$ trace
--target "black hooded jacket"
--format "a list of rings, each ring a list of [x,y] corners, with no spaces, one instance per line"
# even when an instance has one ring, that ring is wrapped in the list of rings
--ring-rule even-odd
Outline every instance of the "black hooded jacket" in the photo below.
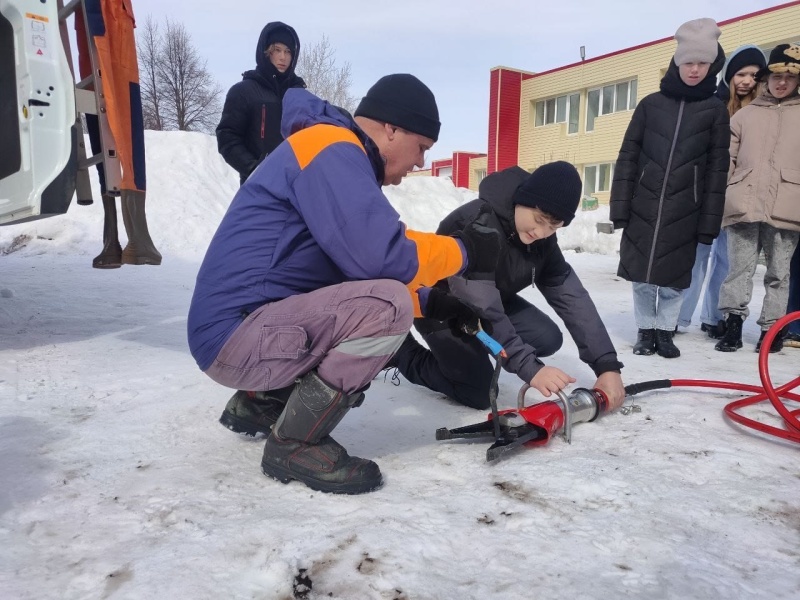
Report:
[[[260,35],[256,51],[256,69],[243,72],[243,80],[231,87],[227,94],[221,118],[216,130],[218,149],[225,161],[238,172],[242,184],[259,163],[283,141],[281,134],[282,99],[287,89],[295,87],[305,87],[304,81],[294,73],[300,50],[299,38],[293,28],[281,22],[271,22],[264,27]],[[271,38],[281,28],[295,40],[291,63],[285,74],[278,71],[264,52],[271,42]]]
[[[491,323],[493,337],[502,344],[509,357],[504,367],[528,383],[544,364],[537,358],[536,349],[522,342],[505,313],[504,304],[514,296],[533,284],[563,321],[578,348],[580,358],[592,368],[596,375],[622,368],[606,329],[588,293],[562,254],[555,234],[527,245],[520,242],[514,223],[513,193],[530,174],[523,169],[515,166],[487,176],[479,186],[479,198],[461,206],[449,214],[440,224],[437,233],[445,235],[460,231],[477,218],[481,224],[499,232],[503,241],[496,272],[486,280],[465,280],[459,277],[451,277],[447,283],[451,292],[475,305]],[[479,215],[481,208],[488,205],[491,210]]]
[[[616,228],[623,228],[618,275],[630,281],[683,289],[689,287],[698,242],[710,244],[720,231],[729,164],[730,129],[727,108],[714,94],[716,90],[715,77],[724,63],[724,54],[720,46],[718,57],[701,83],[693,87],[685,85],[673,60],[661,84],[661,91],[646,96],[636,108],[623,140],[615,167],[610,200],[610,217]]]

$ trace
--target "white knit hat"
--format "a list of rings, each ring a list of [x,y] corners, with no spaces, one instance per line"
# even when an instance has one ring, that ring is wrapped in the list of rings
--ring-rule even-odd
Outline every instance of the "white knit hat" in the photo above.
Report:
[[[721,31],[714,20],[710,18],[702,18],[686,22],[679,27],[675,35],[677,46],[673,61],[678,65],[697,62],[713,63],[718,55],[718,39],[721,35]]]

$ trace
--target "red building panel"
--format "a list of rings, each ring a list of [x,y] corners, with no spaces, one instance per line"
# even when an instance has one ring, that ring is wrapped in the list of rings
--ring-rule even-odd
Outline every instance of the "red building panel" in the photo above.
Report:
[[[469,162],[471,159],[485,156],[487,155],[481,153],[465,152],[458,151],[453,154],[452,164],[453,168],[452,181],[456,187],[468,188],[470,175]]]
[[[490,76],[489,129],[488,157],[487,174],[492,173],[517,164],[519,143],[519,128],[521,89],[521,82],[531,76],[519,71],[499,67],[492,70]]]
[[[432,161],[431,166],[431,172],[432,176],[439,176],[441,169],[451,168],[453,165],[453,159],[451,158],[449,159],[443,159]]]

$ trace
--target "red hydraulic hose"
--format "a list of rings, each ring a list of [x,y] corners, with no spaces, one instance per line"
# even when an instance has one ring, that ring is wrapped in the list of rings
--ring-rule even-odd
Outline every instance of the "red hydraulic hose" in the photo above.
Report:
[[[787,325],[796,320],[800,320],[800,311],[788,314],[777,321],[767,332],[761,344],[759,352],[759,374],[763,387],[739,383],[709,380],[678,379],[647,382],[626,386],[626,393],[631,396],[641,391],[670,387],[703,387],[729,389],[755,393],[752,396],[735,401],[725,406],[724,412],[728,418],[740,424],[795,443],[800,443],[800,408],[789,411],[780,398],[800,403],[800,395],[791,392],[800,382],[800,376],[775,389],[770,378],[768,362],[770,347],[777,334]],[[768,398],[784,420],[787,429],[771,426],[746,417],[735,411],[740,408],[760,402]]]

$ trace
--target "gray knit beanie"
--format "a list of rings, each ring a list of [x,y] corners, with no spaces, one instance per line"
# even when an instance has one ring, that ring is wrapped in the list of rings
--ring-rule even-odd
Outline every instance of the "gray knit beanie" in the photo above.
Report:
[[[676,32],[675,37],[677,44],[674,60],[676,65],[698,62],[713,63],[718,56],[718,39],[721,35],[721,31],[714,20],[710,18],[702,18],[690,21],[681,25]]]

